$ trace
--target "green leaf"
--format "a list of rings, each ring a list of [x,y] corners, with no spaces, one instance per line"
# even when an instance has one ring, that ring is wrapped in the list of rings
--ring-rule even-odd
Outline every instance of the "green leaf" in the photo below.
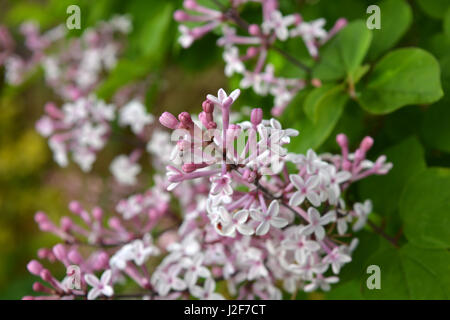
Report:
[[[450,248],[450,169],[446,168],[430,168],[417,174],[409,181],[400,198],[399,208],[401,217],[404,225],[404,232],[408,240],[413,244],[419,247],[428,248]]]
[[[422,49],[416,48],[406,48],[393,51],[384,56],[381,60],[374,68],[368,79],[367,83],[360,90],[360,96],[359,101],[362,106],[371,113],[380,114],[386,114],[410,104],[427,104],[435,102],[443,96],[440,79],[440,68],[438,63],[432,55]]]
[[[403,0],[384,0],[378,4],[381,11],[381,29],[376,29],[372,30],[373,38],[371,46],[368,53],[368,60],[374,60],[382,53],[396,44],[410,27],[412,20],[412,10],[408,3]]]
[[[450,6],[446,13],[444,17],[444,33],[448,36],[446,37],[450,37]]]
[[[313,89],[313,91],[307,96],[305,100],[304,109],[305,113],[308,117],[313,123],[317,123],[320,109],[327,103],[330,103],[330,99],[337,96],[337,93],[342,92],[344,86],[333,84],[326,84],[318,88]]]
[[[167,33],[169,29],[170,24],[172,20],[173,4],[171,3],[165,3],[154,15],[153,17],[150,17],[144,25],[141,32],[139,36],[139,44],[143,55],[149,56],[150,55],[154,57],[154,59],[161,59],[164,55],[165,51],[164,49],[168,44],[168,40]]]
[[[403,190],[411,178],[412,174],[424,170],[426,167],[423,148],[417,138],[411,137],[404,140],[398,144],[385,150],[381,154],[387,155],[387,161],[393,163],[393,167],[387,175],[379,176],[372,176],[360,182],[358,186],[361,198],[370,198],[373,202],[375,211],[384,216],[388,216],[396,212],[398,207],[398,199]]]
[[[345,105],[348,100],[348,96],[341,91],[337,91],[336,93],[327,96],[321,100],[320,104],[317,108],[317,122],[315,123],[308,118],[305,114],[300,112],[296,113],[295,117],[300,119],[295,122],[292,127],[297,128],[300,132],[299,136],[291,140],[289,147],[290,150],[301,153],[305,152],[310,148],[317,148],[325,141],[332,131],[339,119],[341,115]],[[301,110],[301,103],[296,98],[288,108],[292,110]],[[285,117],[290,115],[287,112]]]
[[[443,18],[447,9],[450,5],[450,2],[447,0],[416,0],[419,5],[424,12],[432,18],[441,19]]]
[[[376,265],[380,267],[381,275],[381,289],[368,289],[366,285],[363,285],[363,296],[368,299],[448,299],[450,296],[450,275],[448,271],[448,266],[450,263],[450,253],[445,250],[424,250],[408,244],[398,249],[383,241],[380,249],[371,256],[366,262],[366,268],[370,265]],[[371,275],[368,273],[366,279]]]
[[[332,286],[330,292],[326,293],[326,299],[331,300],[363,300],[364,298],[362,295],[361,282],[358,278],[354,280],[337,284]]]
[[[429,108],[425,114],[424,117],[421,128],[421,135],[427,146],[429,146],[445,152],[450,153],[450,127],[448,124],[448,119],[450,119],[450,101],[447,99],[440,101]]]
[[[347,25],[344,29],[340,31],[338,35],[327,44],[321,52],[321,56],[320,61],[313,71],[313,76],[326,81],[337,80],[346,77],[353,79],[356,71],[361,64],[369,48],[371,42],[372,36],[371,32],[367,28],[364,22],[360,20],[357,20]]]
[[[100,85],[96,91],[98,96],[103,99],[108,99],[121,87],[131,82],[140,78],[144,77],[153,66],[154,68],[154,61],[151,60],[145,57],[138,60],[132,60],[124,58],[119,61],[116,66],[111,72],[106,80]]]

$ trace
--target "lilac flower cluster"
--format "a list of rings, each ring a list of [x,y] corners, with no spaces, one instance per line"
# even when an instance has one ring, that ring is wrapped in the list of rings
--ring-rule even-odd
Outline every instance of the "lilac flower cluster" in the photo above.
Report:
[[[86,29],[80,37],[65,38],[65,27],[61,25],[41,35],[38,25],[31,22],[24,23],[21,28],[25,41],[26,48],[30,51],[30,58],[26,59],[14,52],[15,44],[6,28],[0,28],[0,45],[2,49],[0,61],[5,67],[6,82],[12,85],[19,85],[31,71],[39,66],[43,68],[47,84],[63,102],[60,108],[52,101],[45,105],[45,114],[36,122],[36,130],[47,139],[55,160],[60,166],[65,167],[69,164],[69,155],[86,172],[91,170],[98,154],[104,147],[111,136],[111,123],[117,119],[120,127],[129,127],[141,144],[132,151],[130,155],[120,155],[112,161],[110,168],[117,181],[124,185],[135,185],[142,167],[137,163],[144,151],[148,128],[154,122],[152,115],[148,113],[143,103],[144,97],[139,83],[123,89],[116,94],[116,102],[106,103],[96,97],[95,90],[109,70],[113,69],[124,47],[125,36],[131,32],[131,20],[126,16],[116,16],[108,21],[99,22],[96,26]]]
[[[329,290],[330,285],[339,281],[338,275],[342,266],[351,261],[351,255],[358,242],[352,233],[364,227],[372,209],[370,201],[351,203],[344,202],[344,192],[354,182],[374,174],[386,174],[392,166],[383,155],[373,162],[365,157],[374,142],[367,136],[354,152],[350,152],[346,135],[337,135],[337,141],[342,150],[341,154],[317,154],[311,149],[306,155],[289,153],[285,147],[299,131],[292,129],[283,129],[277,119],[263,120],[262,109],[252,109],[250,121],[234,122],[230,120],[230,109],[239,97],[239,89],[228,95],[221,89],[216,96],[208,95],[197,117],[183,111],[176,117],[166,111],[159,119],[161,124],[173,130],[172,135],[159,132],[157,140],[166,146],[174,139],[174,149],[159,159],[159,165],[167,164],[166,179],[155,175],[155,185],[145,193],[133,195],[119,202],[105,225],[105,213],[98,207],[89,212],[75,201],[68,207],[77,218],[62,217],[60,225],[53,224],[44,213],[38,212],[35,219],[41,230],[51,232],[61,238],[63,242],[50,249],[41,249],[38,254],[41,259],[80,267],[80,288],[72,288],[69,276],[60,281],[36,259],[27,264],[29,271],[42,279],[47,285],[37,282],[32,288],[42,294],[28,299],[51,299],[100,298],[187,299],[192,296],[199,299],[281,299],[286,292],[295,295],[298,291]],[[131,280],[141,288],[136,292],[121,292]],[[216,289],[218,282],[227,284],[219,293]]]
[[[230,0],[230,7],[228,8],[216,1],[212,1],[219,9],[211,9],[200,4],[195,0],[184,0],[184,10],[177,10],[174,14],[174,19],[181,23],[179,30],[181,34],[179,41],[183,48],[190,47],[193,42],[220,27],[222,35],[218,40],[216,44],[224,48],[223,58],[225,62],[225,74],[229,77],[235,73],[243,76],[239,87],[246,88],[252,87],[255,93],[265,96],[270,93],[274,98],[274,106],[271,113],[275,116],[280,116],[294,96],[308,84],[307,79],[299,78],[286,78],[275,75],[274,66],[268,62],[268,55],[270,50],[274,50],[294,61],[288,54],[277,47],[278,40],[284,42],[292,39],[301,38],[309,53],[314,59],[318,58],[319,48],[347,24],[346,19],[339,19],[328,33],[324,28],[326,21],[322,18],[309,22],[305,21],[299,13],[284,15],[278,10],[278,0],[251,0],[262,4],[262,24],[248,23],[239,14],[241,8],[247,1]],[[320,80],[312,79],[311,84],[316,86],[320,85]],[[308,72],[309,68],[299,62],[294,62]],[[192,28],[187,27],[187,23],[201,24]],[[242,34],[238,34],[236,27],[242,30]],[[254,68],[249,67],[254,60]]]
[[[124,36],[131,31],[131,24],[127,16],[116,16],[109,21],[100,23],[95,27],[86,29],[81,37],[65,40],[66,29],[62,24],[41,34],[38,25],[32,22],[23,23],[20,30],[25,38],[25,45],[29,52],[30,57],[26,58],[14,52],[15,45],[6,28],[2,28],[0,40],[4,48],[4,56],[0,63],[4,63],[6,70],[6,82],[15,85],[21,84],[32,70],[40,65],[44,70],[47,83],[56,93],[66,100],[74,100],[80,96],[88,95],[99,81],[101,73],[113,68],[116,63],[118,54],[122,51]]]

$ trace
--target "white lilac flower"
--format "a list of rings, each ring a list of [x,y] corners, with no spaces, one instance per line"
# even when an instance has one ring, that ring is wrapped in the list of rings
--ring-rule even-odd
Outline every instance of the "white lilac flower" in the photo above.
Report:
[[[332,251],[325,256],[322,263],[331,264],[333,273],[338,274],[342,265],[351,261],[352,260],[350,256],[342,251],[339,247],[335,247]]]
[[[35,127],[38,132],[41,136],[46,137],[46,138],[52,135],[54,131],[54,127],[53,122],[50,117],[46,116],[43,116],[37,121]]]
[[[305,236],[300,233],[301,229],[296,229],[289,238],[285,239],[282,244],[284,249],[290,250],[294,250],[294,256],[297,263],[302,264],[306,262],[306,258],[311,252],[315,252],[320,249],[320,245],[316,241],[310,240]]]
[[[320,173],[321,177],[324,179],[326,184],[328,184],[328,199],[331,204],[336,204],[340,196],[341,192],[341,188],[340,184],[350,179],[352,175],[349,171],[339,171],[338,173],[335,166],[327,166],[325,170],[321,170]]]
[[[187,26],[183,25],[179,25],[178,29],[181,34],[181,35],[178,40],[181,45],[183,48],[187,48],[191,46],[195,39],[191,31]]]
[[[229,77],[233,75],[235,73],[241,74],[245,71],[245,67],[239,56],[239,51],[237,47],[231,47],[227,49],[226,49],[223,54],[223,58],[225,62],[225,74]]]
[[[82,121],[86,119],[88,115],[87,102],[86,98],[81,98],[72,103],[66,103],[62,106],[62,110],[64,114],[64,122],[67,124],[74,124],[78,122],[78,121]]]
[[[152,123],[154,119],[152,115],[147,113],[144,105],[140,101],[136,100],[132,100],[131,102],[122,107],[119,111],[119,123],[121,126],[125,126],[129,125],[134,133],[137,134],[141,133],[145,126]]]
[[[288,39],[289,35],[288,27],[295,23],[296,19],[294,15],[283,16],[281,12],[277,10],[271,12],[270,16],[270,20],[265,20],[262,25],[262,28],[265,34],[269,34],[273,29],[278,39],[284,41]]]
[[[186,269],[186,272],[184,276],[184,279],[188,287],[192,287],[196,284],[199,277],[205,278],[209,278],[211,275],[210,271],[203,265],[204,260],[204,256],[201,252],[192,257],[184,257],[180,262],[180,266]]]
[[[125,200],[121,200],[116,207],[116,211],[120,213],[121,213],[125,220],[128,220],[136,216],[142,212],[144,208],[142,199],[142,195],[134,195],[129,197],[129,198]]]
[[[137,181],[136,176],[140,173],[141,169],[140,165],[131,161],[128,156],[124,155],[118,155],[112,162],[110,166],[110,170],[118,182],[125,185],[134,185]]]
[[[353,231],[358,231],[362,229],[366,223],[368,218],[368,216],[372,211],[372,202],[369,200],[367,200],[363,203],[355,203],[354,206],[354,213],[355,213],[357,217],[357,221],[356,222],[353,226]]]
[[[54,139],[50,138],[48,144],[53,153],[53,158],[56,163],[60,166],[65,168],[68,164],[68,159],[67,150],[65,144]]]
[[[297,27],[291,30],[290,33],[291,37],[301,36],[309,52],[312,57],[318,57],[318,50],[317,46],[316,41],[317,40],[325,39],[327,36],[327,32],[323,28],[326,22],[325,19],[319,19],[309,22],[304,22],[300,23]]]
[[[84,147],[91,147],[96,150],[102,149],[105,143],[105,138],[104,140],[105,135],[108,131],[108,127],[106,125],[102,124],[95,125],[87,121],[79,130],[78,139],[79,144]]]
[[[203,287],[198,286],[194,286],[190,288],[190,291],[193,296],[201,300],[224,300],[223,296],[219,294],[214,292],[215,290],[216,285],[215,281],[211,278],[207,278],[205,282]]]
[[[75,163],[77,163],[84,172],[89,172],[92,168],[93,163],[95,162],[96,156],[94,152],[90,149],[82,147],[78,147],[73,150],[73,159]]]
[[[311,292],[316,290],[319,288],[323,290],[324,291],[329,291],[331,287],[330,288],[330,284],[333,284],[339,282],[339,278],[335,276],[325,277],[321,275],[317,275],[317,277],[313,279],[311,283],[305,285],[304,290],[306,292]]]
[[[244,76],[240,82],[240,87],[244,88],[244,89],[252,87],[255,93],[256,93],[263,96],[267,95],[270,89],[269,83],[264,80],[261,74],[247,71],[244,74]]]
[[[310,207],[307,212],[308,216],[309,225],[306,226],[300,231],[302,235],[307,235],[314,234],[318,240],[322,240],[325,236],[325,230],[323,226],[326,225],[335,220],[336,216],[335,217],[335,212],[331,211],[321,217],[317,209]]]
[[[253,228],[252,228],[246,223],[248,219],[249,215],[249,210],[241,210],[233,214],[229,213],[224,207],[220,207],[219,210],[220,229],[218,230],[220,234],[227,236],[234,237],[237,230],[240,234],[245,235],[252,235],[254,232]]]
[[[102,294],[108,297],[110,297],[114,294],[114,290],[110,284],[112,273],[109,269],[104,272],[99,280],[95,275],[91,274],[86,274],[84,278],[87,284],[88,284],[93,288],[89,292],[87,296],[88,300],[93,300]]]
[[[229,94],[231,95],[227,95],[227,94],[223,89],[219,89],[217,97],[210,94],[207,95],[207,99],[212,102],[220,106],[222,106],[227,99],[230,98],[231,98],[231,103],[235,101],[236,101],[240,94],[240,90],[238,89],[236,89]]]
[[[293,162],[305,167],[308,174],[317,174],[319,170],[320,169],[327,165],[324,161],[323,162],[311,148],[307,152],[306,156],[302,154],[295,157],[294,156]]]
[[[146,260],[151,256],[155,256],[159,254],[160,253],[159,249],[155,246],[151,244],[145,244],[143,240],[137,239],[131,243],[131,256],[136,265],[140,266],[143,265]]]
[[[211,183],[211,187],[210,192],[213,195],[219,195],[217,194],[222,193],[225,195],[229,196],[233,193],[233,189],[231,185],[232,179],[231,181],[231,177],[228,175],[229,174],[225,175],[217,174],[219,175],[213,176],[210,179]]]
[[[184,291],[187,287],[186,282],[178,277],[181,270],[181,267],[177,265],[173,265],[167,269],[169,270],[163,271],[158,271],[153,274],[152,278],[152,282],[159,295],[163,296],[167,296],[171,290],[180,291]]]
[[[315,206],[320,206],[320,198],[316,190],[316,189],[320,182],[319,177],[314,175],[309,177],[305,182],[302,177],[298,175],[291,174],[289,177],[292,184],[299,190],[295,192],[291,197],[289,203],[292,206],[298,206],[303,203],[305,199]]]
[[[269,232],[270,226],[277,228],[281,228],[285,227],[288,223],[286,219],[278,217],[279,211],[279,205],[277,200],[273,200],[270,204],[266,212],[262,212],[258,210],[251,209],[250,211],[251,217],[255,220],[261,222],[256,229],[256,235],[261,236],[266,234]]]

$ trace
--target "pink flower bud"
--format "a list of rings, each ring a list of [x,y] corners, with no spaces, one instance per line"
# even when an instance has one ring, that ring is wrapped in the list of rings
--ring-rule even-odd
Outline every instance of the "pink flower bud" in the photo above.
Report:
[[[32,260],[27,264],[27,268],[30,273],[34,275],[39,275],[42,270],[43,270],[43,266],[37,261],[36,260]]]
[[[42,269],[40,272],[40,276],[44,281],[51,282],[53,281],[53,278],[51,272],[47,269]]]
[[[103,215],[103,210],[99,207],[95,207],[92,212],[93,217],[97,220],[101,220]]]
[[[250,58],[254,57],[258,54],[259,50],[257,47],[249,47],[247,50],[246,55]]]
[[[182,22],[187,20],[189,16],[187,13],[181,10],[176,10],[173,16],[175,21]]]
[[[52,250],[55,256],[58,260],[62,261],[66,259],[67,252],[65,246],[61,244],[58,244],[53,247],[53,250]]]
[[[348,139],[346,135],[342,133],[337,135],[336,140],[338,144],[341,148],[348,148]]]
[[[39,224],[42,223],[48,222],[49,220],[47,216],[44,212],[40,211],[36,213],[34,217],[35,222]]]
[[[34,282],[32,287],[33,291],[38,292],[47,292],[49,291],[48,288],[45,287],[42,283],[38,282]]]
[[[62,217],[61,220],[60,225],[61,223],[61,229],[62,227],[63,231],[67,232],[71,229],[73,225],[73,221],[68,217]]]
[[[46,103],[45,107],[44,107],[47,114],[51,117],[55,118],[60,119],[64,117],[64,115],[61,110],[58,109],[56,105],[52,102],[47,102],[49,103]]]
[[[256,126],[261,123],[261,122],[263,118],[263,112],[261,108],[254,108],[251,113],[251,120],[252,124]]]
[[[338,31],[343,28],[348,24],[348,22],[345,18],[341,18],[337,20],[333,28],[334,29],[337,31]]]
[[[213,113],[214,109],[214,103],[210,102],[212,101],[206,100],[204,102],[203,100],[202,107],[204,112],[209,113]]]
[[[187,112],[183,112],[179,114],[178,118],[182,125],[186,128],[192,128],[194,124],[189,113]]]
[[[260,34],[260,30],[259,26],[255,24],[251,24],[248,28],[248,31],[250,35],[254,36],[258,36]]]
[[[67,256],[70,262],[75,264],[80,265],[83,261],[83,259],[81,255],[77,250],[73,249],[71,250],[70,250]]]
[[[176,129],[179,123],[176,117],[170,113],[169,112],[165,112],[160,116],[159,121],[163,126],[164,126],[171,129]]]
[[[208,123],[207,128],[210,129],[216,129],[217,127],[217,123],[213,121],[212,121]]]
[[[197,2],[194,0],[185,0],[183,4],[185,8],[191,10],[195,10],[198,6]]]
[[[111,217],[113,218],[110,218],[108,222],[110,227],[114,229],[118,230],[122,229],[122,226],[119,218],[115,217]]]
[[[372,146],[374,142],[372,137],[366,136],[362,141],[360,145],[360,149],[361,148],[363,152],[367,152]]]
[[[322,83],[320,79],[315,78],[311,80],[312,87],[313,86],[317,88],[322,86]]]
[[[83,209],[81,205],[78,201],[71,201],[69,204],[69,210],[76,214],[80,214],[83,210]]]
[[[109,255],[105,252],[100,252],[97,257],[97,259],[95,264],[98,269],[107,268],[109,264]]]
[[[173,231],[165,231],[158,239],[158,245],[164,250],[166,250],[168,246],[169,246],[173,243],[178,242],[179,238],[177,232]]]

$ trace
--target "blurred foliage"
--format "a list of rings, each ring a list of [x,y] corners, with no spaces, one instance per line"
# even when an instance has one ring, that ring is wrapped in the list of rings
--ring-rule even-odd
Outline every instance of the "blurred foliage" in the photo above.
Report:
[[[294,41],[282,44],[282,48],[314,69],[314,74],[323,81],[324,87],[301,91],[287,109],[281,120],[284,126],[297,128],[301,135],[291,142],[292,151],[303,152],[310,148],[317,148],[321,151],[336,151],[335,134],[342,132],[348,135],[353,147],[366,135],[374,136],[376,142],[370,156],[386,153],[395,168],[388,176],[372,177],[348,191],[350,197],[373,197],[375,214],[371,217],[374,223],[385,226],[388,234],[395,238],[402,229],[405,233],[399,239],[400,248],[395,248],[367,229],[361,233],[359,246],[353,255],[353,263],[343,268],[341,281],[330,293],[300,294],[296,298],[324,299],[403,298],[450,298],[448,273],[450,240],[448,232],[450,224],[449,192],[450,136],[450,0],[279,0],[282,12],[300,12],[306,21],[326,17],[328,29],[341,16],[352,22],[320,51],[322,58],[317,64],[310,58],[304,45]],[[44,139],[35,134],[34,123],[42,113],[44,102],[56,98],[42,83],[42,72],[37,72],[25,83],[16,89],[0,83],[0,253],[0,298],[17,298],[29,293],[33,279],[25,270],[26,262],[36,255],[37,248],[54,245],[55,238],[38,232],[32,217],[37,210],[43,210],[56,219],[67,213],[66,204],[70,199],[83,197],[83,189],[88,185],[103,189],[103,194],[94,199],[81,199],[91,204],[100,199],[107,204],[107,164],[121,144],[114,145],[102,153],[95,167],[99,171],[85,177],[75,166],[62,170],[54,165]],[[234,88],[239,86],[239,78],[224,79],[222,56],[214,35],[209,35],[183,51],[177,42],[177,25],[172,19],[173,11],[181,6],[181,0],[39,0],[7,0],[0,3],[0,22],[15,30],[25,20],[37,20],[43,30],[66,22],[66,7],[75,3],[81,7],[82,30],[69,30],[69,36],[78,36],[85,29],[116,14],[129,14],[133,22],[133,31],[128,38],[127,50],[107,79],[99,87],[96,93],[108,100],[121,86],[150,77],[146,104],[156,115],[165,109],[175,113],[197,107],[207,94],[216,92],[219,87]],[[366,267],[377,263],[386,274],[382,284],[386,289],[378,292],[366,290]],[[272,102],[270,98],[258,96],[250,89],[242,93],[238,106],[262,107],[268,117]],[[277,53],[270,53],[269,58],[281,75],[292,77],[304,76],[304,72],[295,68]],[[377,3],[381,8],[382,29],[368,31],[364,24],[367,18],[366,7]],[[249,19],[258,18],[259,6],[250,3],[241,15]],[[210,0],[202,0],[208,5],[213,6]]]

